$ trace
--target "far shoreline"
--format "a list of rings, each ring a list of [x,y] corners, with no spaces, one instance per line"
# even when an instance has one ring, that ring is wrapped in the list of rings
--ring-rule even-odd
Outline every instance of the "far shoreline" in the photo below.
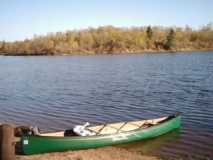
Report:
[[[123,55],[140,54],[161,54],[168,53],[172,54],[179,53],[183,53],[200,52],[208,52],[208,51],[212,52],[213,50],[213,48],[209,48],[207,49],[188,49],[170,50],[154,50],[148,49],[150,50],[133,51],[119,51],[112,53],[104,52],[100,53],[90,52],[77,52],[69,54],[70,53],[29,53],[0,53],[0,56],[76,56],[80,55],[78,56],[84,55],[82,56],[93,55]]]

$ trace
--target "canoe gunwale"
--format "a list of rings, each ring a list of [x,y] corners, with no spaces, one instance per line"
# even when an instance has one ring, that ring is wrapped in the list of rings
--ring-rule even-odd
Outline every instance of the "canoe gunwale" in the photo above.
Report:
[[[163,124],[167,123],[181,115],[180,113],[176,113],[176,114],[171,115],[166,118],[166,119],[159,123],[148,127],[146,128],[140,128],[142,127],[133,130],[120,132],[116,133],[106,134],[102,134],[90,136],[65,136],[61,137],[57,136],[49,136],[41,135],[43,136],[39,135],[33,135],[36,137],[48,138],[59,139],[71,139],[69,138],[76,139],[88,139],[92,138],[90,139],[96,138],[94,139],[98,138],[111,137],[120,135],[136,133],[136,132],[140,132],[144,131],[144,132],[151,129],[155,127],[157,127]],[[169,119],[168,119],[169,117],[173,117]],[[53,131],[52,133],[54,133]]]

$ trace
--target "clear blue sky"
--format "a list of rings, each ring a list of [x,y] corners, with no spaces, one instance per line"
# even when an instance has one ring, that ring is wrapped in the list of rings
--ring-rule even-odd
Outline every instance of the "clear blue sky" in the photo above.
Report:
[[[41,35],[49,32],[64,31],[74,29],[79,29],[89,27],[94,27],[106,25],[111,25],[123,27],[153,25],[174,26],[182,26],[189,25],[194,28],[198,28],[205,24],[213,21],[213,0],[0,0],[0,40],[8,40],[6,41],[20,40],[33,37],[34,34]]]

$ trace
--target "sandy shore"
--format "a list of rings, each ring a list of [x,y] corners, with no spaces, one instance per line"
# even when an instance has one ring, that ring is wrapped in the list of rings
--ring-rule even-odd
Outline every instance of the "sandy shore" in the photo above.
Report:
[[[19,160],[159,160],[158,158],[154,157],[141,155],[135,152],[131,152],[125,149],[114,147],[103,147],[105,148],[92,149],[75,151],[61,152],[52,153],[44,154],[29,156],[16,156],[16,159]]]

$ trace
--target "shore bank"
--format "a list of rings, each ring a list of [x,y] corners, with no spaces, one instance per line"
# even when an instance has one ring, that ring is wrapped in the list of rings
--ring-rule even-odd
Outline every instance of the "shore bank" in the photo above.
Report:
[[[93,149],[83,150],[73,151],[61,152],[42,154],[38,155],[26,156],[16,156],[16,159],[19,160],[159,160],[159,158],[151,156],[141,155],[140,154],[135,152],[131,152],[125,149],[114,147],[102,147],[104,148]]]
[[[157,53],[155,54],[168,53],[186,52],[188,53],[192,52],[207,51],[213,51],[213,47],[212,49],[188,49],[170,50],[155,50],[149,49],[149,50],[131,51],[119,51],[114,53],[102,52],[104,53],[87,52],[65,53],[0,53],[0,55],[7,56],[64,56],[81,55],[113,55],[130,54],[142,54]]]

